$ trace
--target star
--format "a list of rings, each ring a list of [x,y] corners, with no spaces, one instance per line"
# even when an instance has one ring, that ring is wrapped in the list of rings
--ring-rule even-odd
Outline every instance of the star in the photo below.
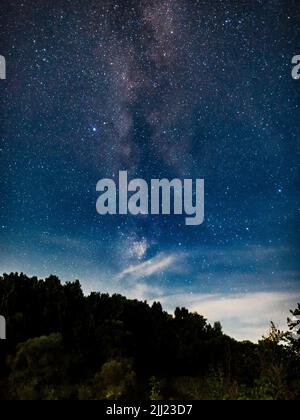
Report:
[[[297,141],[300,137],[299,106],[299,85],[291,77],[291,59],[297,52],[299,2],[253,2],[252,7],[245,7],[242,2],[218,2],[217,8],[208,0],[131,0],[130,7],[122,0],[94,2],[88,0],[80,8],[75,1],[72,13],[56,0],[37,9],[35,0],[27,0],[20,9],[16,2],[10,2],[10,11],[0,29],[0,36],[6,46],[0,53],[7,61],[7,80],[0,80],[2,101],[0,149],[3,166],[1,185],[0,240],[9,246],[0,248],[0,262],[3,270],[14,271],[58,272],[64,280],[77,275],[85,287],[125,294],[145,290],[150,301],[155,293],[159,296],[187,295],[190,280],[195,294],[218,294],[223,297],[244,283],[243,291],[259,293],[267,287],[271,293],[282,293],[285,283],[299,296],[300,251],[298,245],[299,219],[299,146]],[[116,179],[120,171],[128,171],[131,179],[145,179],[149,186],[152,179],[205,179],[205,220],[202,226],[189,227],[173,212],[168,218],[157,215],[100,217],[96,211],[96,182],[100,179]],[[132,273],[125,282],[115,281],[123,270]],[[145,268],[150,277],[136,278],[132,274]],[[152,261],[151,271],[146,261]],[[167,306],[173,301],[165,298]]]

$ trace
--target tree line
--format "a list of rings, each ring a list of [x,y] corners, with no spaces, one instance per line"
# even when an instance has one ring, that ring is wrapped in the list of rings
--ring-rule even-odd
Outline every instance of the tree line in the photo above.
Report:
[[[160,303],[156,302],[151,306],[146,302],[131,300],[119,295],[92,293],[88,296],[84,295],[79,281],[64,284],[54,275],[42,281],[35,277],[30,278],[23,274],[14,273],[0,277],[0,312],[7,320],[7,340],[0,340],[0,399],[5,400],[166,400],[170,399],[191,400],[296,400],[300,398],[300,348],[297,333],[300,326],[298,321],[293,318],[288,320],[289,332],[280,332],[273,323],[269,334],[257,344],[237,341],[224,334],[220,323],[210,325],[205,318],[184,308],[177,308],[173,316],[164,311]],[[300,315],[300,304],[293,313],[294,317]]]

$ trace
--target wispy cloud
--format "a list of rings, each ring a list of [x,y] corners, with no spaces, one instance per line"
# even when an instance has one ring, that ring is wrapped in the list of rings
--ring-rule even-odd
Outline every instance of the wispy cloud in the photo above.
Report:
[[[178,266],[177,264],[180,257],[178,254],[168,254],[170,255],[163,254],[159,254],[154,258],[142,263],[136,265],[132,265],[125,269],[116,276],[119,281],[128,278],[134,280],[143,279],[152,276],[156,274],[162,274],[165,272],[175,272]]]

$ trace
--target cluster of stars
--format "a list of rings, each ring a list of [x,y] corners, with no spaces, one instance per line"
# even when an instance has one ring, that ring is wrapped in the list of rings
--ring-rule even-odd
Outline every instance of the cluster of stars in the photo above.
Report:
[[[256,0],[248,4],[227,1],[173,0],[88,1],[84,8],[79,0],[45,4],[27,0],[17,6],[5,4],[6,22],[0,29],[9,66],[9,77],[1,86],[3,121],[1,125],[2,197],[0,225],[3,242],[9,244],[9,253],[3,249],[0,254],[3,270],[11,259],[17,266],[7,265],[10,270],[33,266],[53,271],[59,263],[63,272],[74,275],[74,270],[85,279],[101,268],[110,281],[114,274],[136,264],[138,273],[146,261],[153,263],[154,269],[147,268],[155,280],[155,264],[165,266],[159,281],[183,286],[193,293],[203,287],[212,291],[221,287],[231,289],[242,279],[251,275],[258,288],[267,282],[262,264],[248,250],[262,251],[269,276],[285,283],[287,273],[297,273],[300,267],[295,256],[299,231],[299,140],[300,136],[299,89],[290,78],[290,58],[299,46],[299,7],[291,0],[285,2]],[[100,178],[114,178],[120,170],[128,170],[131,177],[152,178],[204,178],[206,182],[206,222],[197,229],[186,228],[177,217],[142,217],[135,220],[130,217],[101,218],[95,213],[96,183]],[[43,230],[56,238],[72,238],[64,245],[75,252],[66,258],[58,249],[64,240],[44,241]],[[169,254],[177,256],[184,269],[168,272],[170,263]],[[267,248],[271,250],[273,268],[269,267]]]

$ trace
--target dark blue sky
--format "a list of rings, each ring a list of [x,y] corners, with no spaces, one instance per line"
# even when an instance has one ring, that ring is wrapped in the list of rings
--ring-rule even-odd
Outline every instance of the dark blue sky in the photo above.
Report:
[[[231,0],[215,2],[204,0],[55,1],[4,1],[0,21],[0,53],[7,59],[7,81],[1,81],[0,142],[1,164],[0,271],[23,271],[31,275],[46,276],[52,273],[58,274],[63,280],[80,279],[86,291],[95,290],[123,293],[130,297],[161,300],[168,310],[180,304],[201,312],[212,320],[221,319],[227,331],[239,338],[256,338],[266,329],[269,320],[284,322],[288,310],[299,300],[300,282],[299,223],[300,81],[291,79],[292,57],[300,52],[300,6],[298,0]],[[101,178],[117,178],[119,170],[127,170],[131,178],[204,178],[206,185],[205,223],[198,227],[186,227],[182,216],[131,217],[127,216],[101,217],[96,212],[96,183]]]

